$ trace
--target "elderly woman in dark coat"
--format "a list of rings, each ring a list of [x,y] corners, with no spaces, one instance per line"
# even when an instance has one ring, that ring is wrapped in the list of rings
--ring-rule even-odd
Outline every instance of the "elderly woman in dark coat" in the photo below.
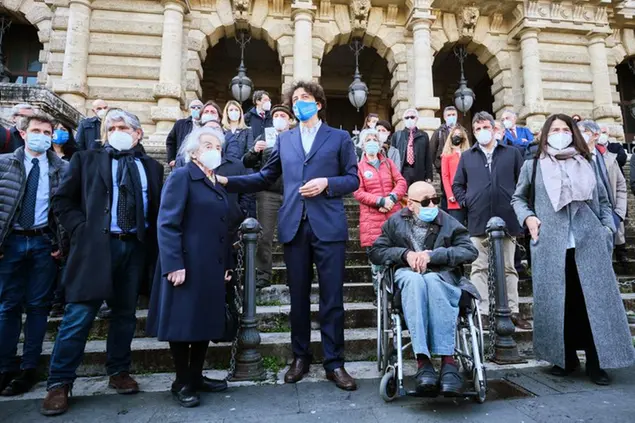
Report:
[[[553,363],[551,373],[557,376],[567,376],[580,366],[576,350],[586,350],[586,373],[595,384],[606,385],[610,382],[607,373],[602,369],[628,367],[635,362],[635,356],[624,308],[612,264],[613,235],[616,230],[609,201],[603,184],[598,182],[587,146],[572,118],[558,114],[548,118],[542,129],[536,158],[525,162],[521,170],[516,190],[511,202],[520,223],[530,230],[534,304],[534,349],[537,357]]]
[[[203,365],[209,341],[221,339],[224,335],[225,321],[225,281],[230,279],[231,270],[230,245],[228,233],[228,214],[230,210],[227,194],[222,186],[216,182],[215,169],[221,164],[221,151],[224,138],[222,132],[208,128],[201,128],[192,132],[186,140],[183,149],[186,165],[173,171],[165,185],[158,217],[158,232],[159,256],[149,311],[147,332],[161,341],[169,341],[176,370],[176,380],[172,386],[173,396],[182,406],[191,407],[199,405],[198,391],[216,392],[227,388],[226,381],[215,381],[202,376]]]

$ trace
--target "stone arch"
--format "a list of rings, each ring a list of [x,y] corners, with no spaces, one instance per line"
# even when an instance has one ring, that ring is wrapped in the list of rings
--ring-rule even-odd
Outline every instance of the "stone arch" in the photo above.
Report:
[[[0,0],[0,6],[13,13],[22,15],[27,21],[38,29],[38,38],[42,45],[42,49],[40,52],[39,60],[42,65],[42,69],[38,74],[38,82],[41,84],[48,84],[48,73],[47,69],[50,52],[50,41],[53,13],[47,4],[42,0]]]
[[[619,101],[614,104],[618,105],[621,111],[622,120],[609,125],[610,134],[621,141],[631,142],[635,137],[635,118],[630,114],[629,107],[629,103],[635,100],[635,87],[632,81],[632,72],[626,62],[635,56],[635,29],[616,28],[611,36],[607,41],[614,46],[610,49],[607,49],[607,60],[609,67],[609,73],[618,82],[616,87],[619,97]]]
[[[489,31],[490,25],[490,16],[480,16],[472,34],[468,36],[461,34],[456,24],[456,16],[451,13],[441,13],[432,27],[431,44],[435,57],[443,49],[450,45],[460,42],[464,44],[467,52],[474,55],[487,69],[488,76],[492,81],[493,110],[497,115],[507,108],[511,108],[519,111],[522,105],[522,77],[520,71],[520,56],[517,46],[509,43],[506,34],[495,34]]]

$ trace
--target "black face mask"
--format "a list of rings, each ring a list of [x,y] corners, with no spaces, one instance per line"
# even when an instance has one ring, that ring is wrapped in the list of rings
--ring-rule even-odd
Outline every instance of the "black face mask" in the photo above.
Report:
[[[462,141],[462,137],[459,135],[453,135],[451,139],[452,143],[454,146],[458,146],[460,145]]]

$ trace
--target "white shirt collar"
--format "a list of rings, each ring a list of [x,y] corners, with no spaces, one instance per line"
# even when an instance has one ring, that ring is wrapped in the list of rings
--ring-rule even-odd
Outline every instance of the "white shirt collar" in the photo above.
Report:
[[[318,121],[313,127],[309,127],[304,124],[305,123],[300,123],[300,127],[302,134],[316,134],[319,129],[323,121],[319,120]]]

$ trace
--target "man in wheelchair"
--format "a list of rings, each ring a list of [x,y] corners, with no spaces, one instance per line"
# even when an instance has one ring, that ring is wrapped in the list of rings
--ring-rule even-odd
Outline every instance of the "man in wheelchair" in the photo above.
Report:
[[[471,241],[467,229],[448,214],[438,208],[439,199],[432,184],[416,181],[408,190],[407,208],[392,216],[382,227],[382,233],[370,250],[370,259],[374,264],[381,265],[391,261],[396,268],[395,282],[400,290],[403,314],[410,334],[412,346],[417,360],[418,370],[415,376],[417,394],[457,396],[462,394],[463,380],[453,356],[455,347],[455,333],[462,288],[472,292],[476,291],[473,286],[465,287],[470,282],[462,276],[462,265],[471,263],[477,258],[478,252]],[[441,356],[442,364],[439,377],[430,359],[432,355]]]

